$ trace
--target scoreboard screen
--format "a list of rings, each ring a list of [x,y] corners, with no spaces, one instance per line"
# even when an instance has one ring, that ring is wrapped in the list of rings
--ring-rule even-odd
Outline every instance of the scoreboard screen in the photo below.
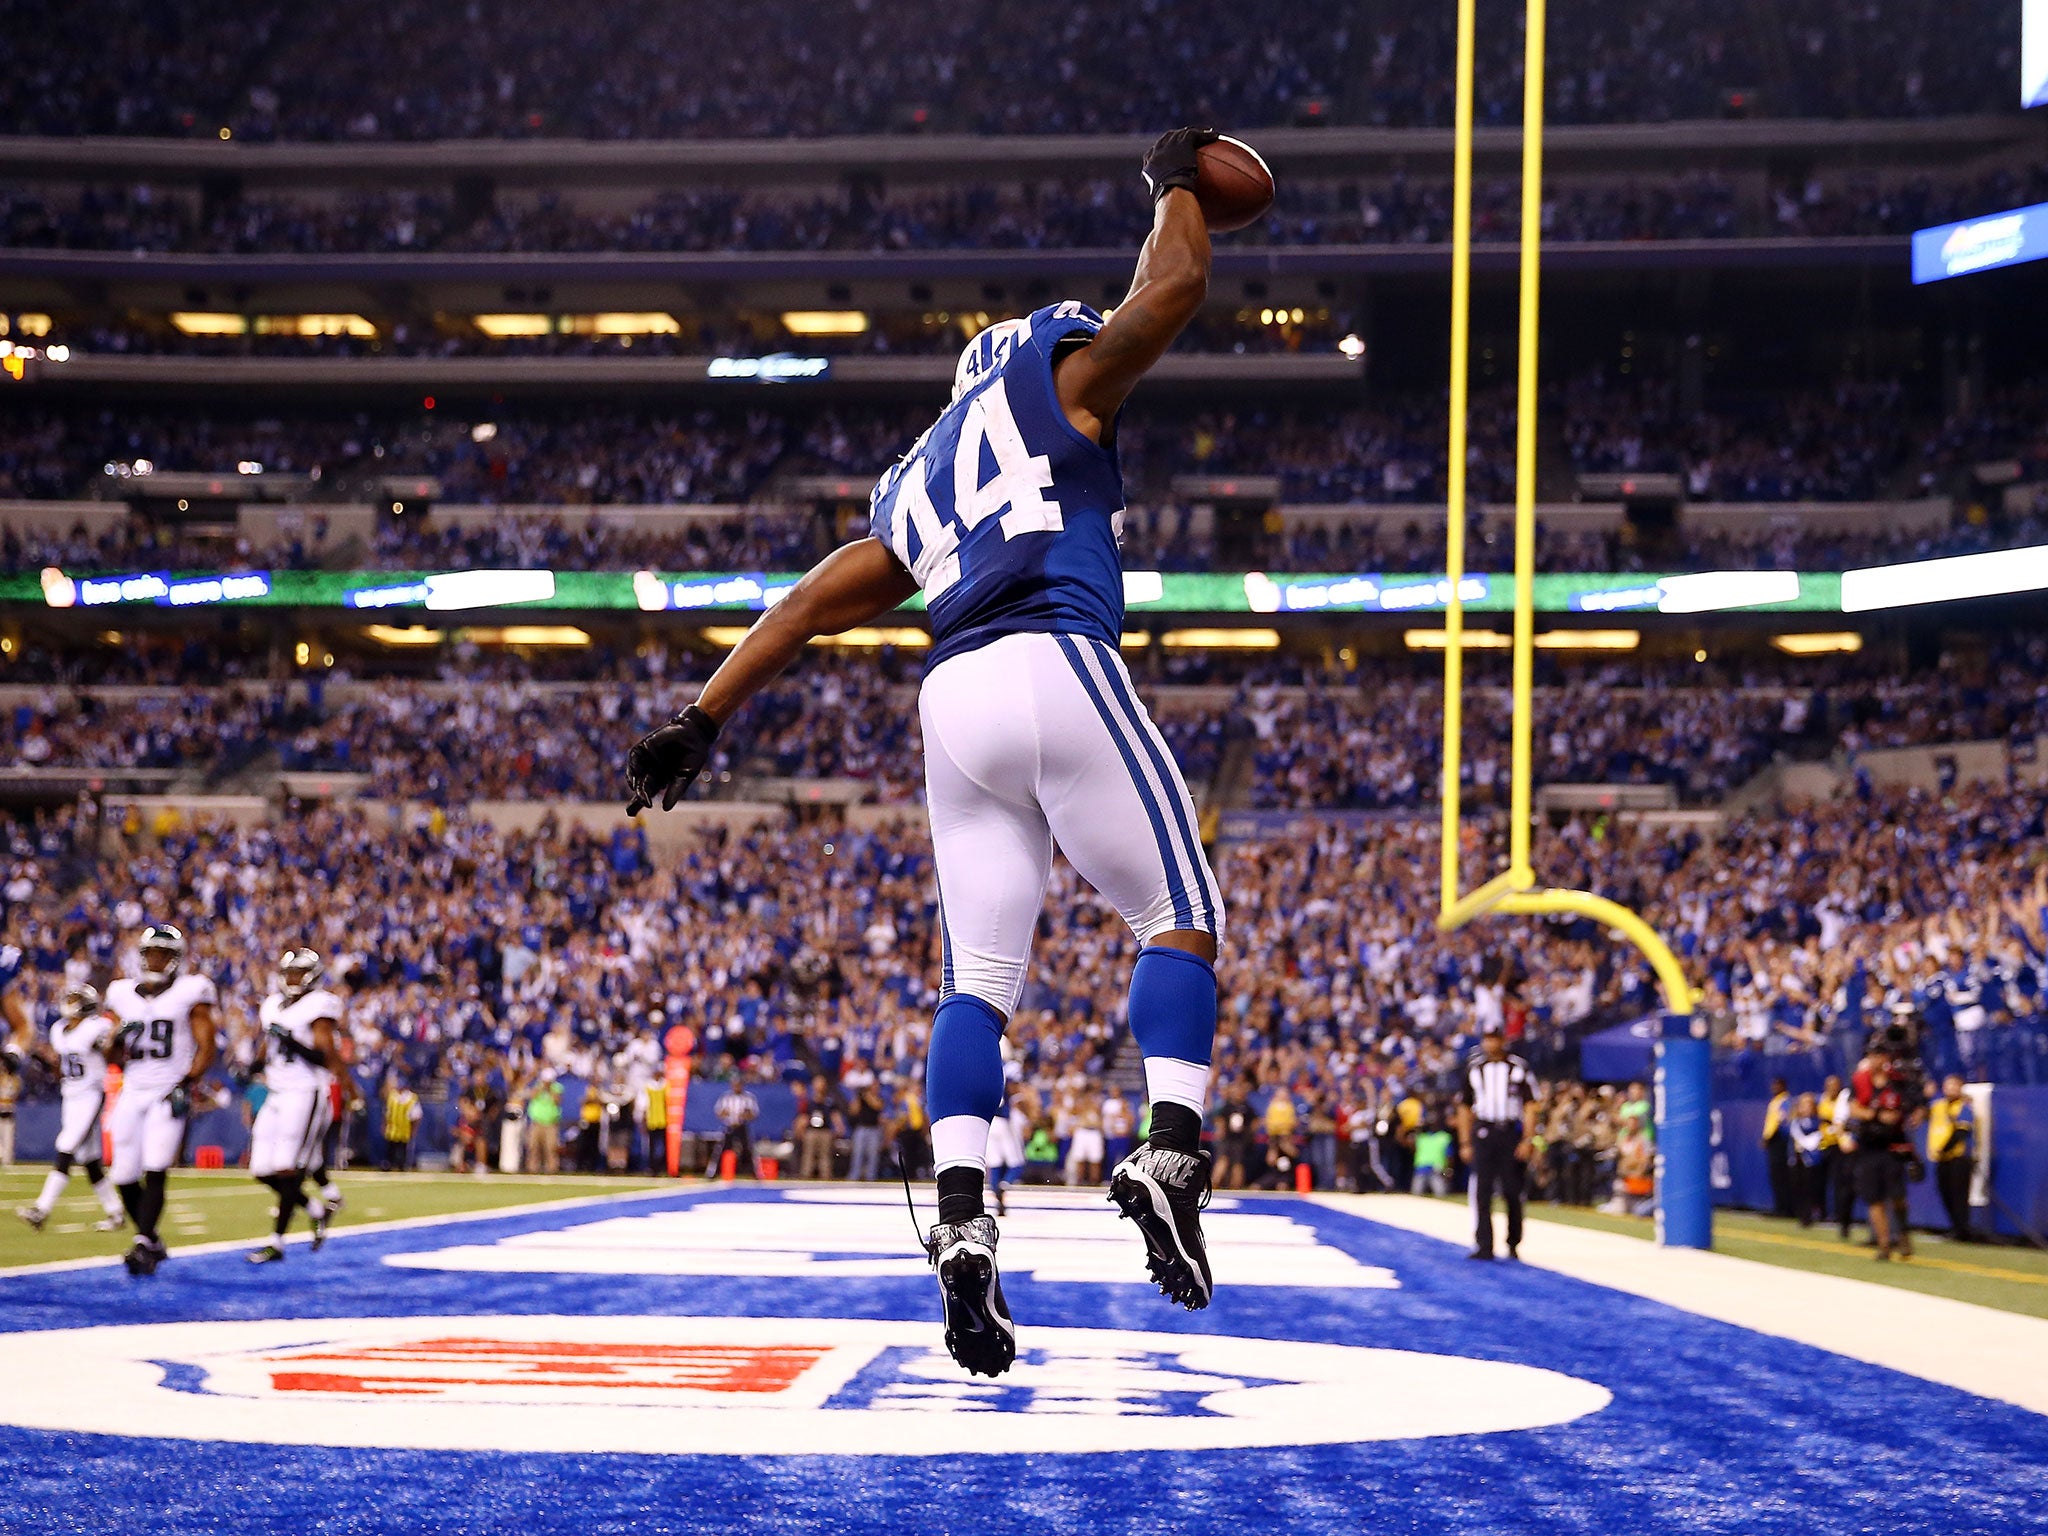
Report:
[[[2021,97],[2022,107],[2048,105],[2048,0],[2022,0]]]
[[[1912,282],[1921,284],[2006,266],[2048,258],[2048,204],[2039,204],[1986,217],[1924,229],[1913,233],[1911,246]]]

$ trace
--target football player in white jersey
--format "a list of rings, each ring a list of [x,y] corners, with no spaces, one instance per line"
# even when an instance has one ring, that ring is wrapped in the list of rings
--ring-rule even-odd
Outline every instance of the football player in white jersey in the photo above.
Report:
[[[58,1203],[74,1165],[82,1166],[105,1214],[94,1230],[117,1231],[127,1223],[121,1202],[101,1157],[101,1120],[105,1102],[107,1054],[112,1047],[115,1025],[103,1010],[99,993],[90,986],[75,984],[64,988],[58,1018],[49,1028],[48,1043],[36,1052],[53,1065],[60,1083],[61,1116],[53,1167],[36,1201],[16,1212],[21,1219],[39,1231]]]
[[[214,1062],[217,1050],[216,991],[210,978],[182,973],[188,947],[181,931],[169,923],[147,927],[138,943],[142,975],[111,982],[105,998],[106,1011],[116,1020],[124,1070],[121,1090],[108,1122],[113,1141],[113,1178],[137,1235],[125,1261],[131,1275],[150,1275],[167,1255],[158,1234],[169,1170],[177,1162],[184,1138],[189,1097]]]
[[[1212,1179],[1201,1137],[1219,1004],[1214,966],[1225,915],[1188,788],[1119,655],[1125,604],[1119,541],[1125,506],[1116,428],[1126,397],[1205,303],[1212,259],[1208,230],[1196,195],[1201,151],[1220,135],[1191,127],[1161,136],[1142,163],[1156,206],[1126,298],[1107,318],[1071,299],[980,331],[957,362],[952,402],[873,490],[869,536],[845,544],[790,587],[731,651],[694,702],[628,752],[627,812],[673,805],[707,764],[720,729],[815,638],[869,623],[923,591],[933,639],[919,701],[942,944],[942,987],[930,1034],[925,1085],[940,1209],[925,1245],[942,1295],[947,1348],[969,1373],[998,1376],[1015,1361],[1015,1332],[996,1268],[997,1227],[984,1204],[991,1125],[1004,1111],[1001,1038],[1022,993],[1055,847],[1121,914],[1142,947],[1132,970],[1127,1019],[1143,1058],[1150,1108],[1148,1139],[1112,1171],[1109,1197],[1140,1229],[1152,1278],[1167,1297],[1191,1310],[1208,1306],[1214,1284],[1200,1222]]]
[[[339,996],[320,986],[325,962],[310,948],[293,948],[279,960],[279,990],[264,998],[259,1015],[264,1030],[259,1063],[269,1091],[253,1125],[250,1159],[251,1175],[275,1192],[277,1200],[272,1242],[248,1255],[251,1263],[274,1263],[284,1259],[283,1240],[295,1211],[303,1204],[311,1223],[315,1250],[323,1246],[332,1205],[317,1192],[308,1196],[302,1186],[308,1173],[324,1163],[323,1145],[330,1121],[332,1085],[344,1068],[339,1046],[342,1006]]]

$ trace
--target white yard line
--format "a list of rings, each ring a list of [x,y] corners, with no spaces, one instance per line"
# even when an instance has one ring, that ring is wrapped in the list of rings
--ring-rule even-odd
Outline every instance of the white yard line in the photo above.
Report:
[[[1527,1264],[1772,1336],[1777,1336],[2048,1415],[2048,1320],[1870,1282],[1775,1266],[1712,1252],[1660,1247],[1638,1238],[1532,1218],[1520,1253]],[[1474,1222],[1468,1206],[1401,1195],[1358,1196],[1330,1194],[1308,1197],[1334,1210],[1468,1248]]]
[[[482,1210],[388,1220],[336,1228],[329,1235],[330,1244],[361,1234],[454,1224],[666,1197],[705,1187],[701,1185],[680,1185],[670,1188],[620,1190],[609,1194],[501,1206]],[[123,1263],[120,1254],[0,1268],[0,1296],[4,1296],[4,1285],[12,1277],[109,1267]],[[254,1237],[175,1247],[171,1250],[173,1258],[243,1250],[259,1244],[261,1237]],[[310,1233],[297,1233],[287,1238],[288,1245],[310,1242]]]

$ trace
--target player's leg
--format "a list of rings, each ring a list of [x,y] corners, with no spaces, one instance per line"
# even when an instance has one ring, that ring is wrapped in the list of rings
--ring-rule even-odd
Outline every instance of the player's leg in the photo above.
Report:
[[[1472,1258],[1491,1259],[1494,1255],[1494,1231],[1492,1219],[1492,1208],[1499,1167],[1494,1155],[1494,1147],[1484,1128],[1479,1128],[1475,1133],[1473,1166],[1470,1172],[1470,1200],[1475,1220],[1475,1237]]]
[[[306,1211],[312,1230],[312,1250],[317,1251],[324,1246],[329,1222],[339,1204],[338,1190],[330,1199],[326,1151],[333,1118],[332,1098],[325,1089],[318,1089],[312,1096],[293,1168],[310,1187],[298,1190],[297,1203]]]
[[[91,1159],[80,1164],[103,1211],[103,1218],[94,1224],[95,1231],[117,1231],[127,1223],[126,1212],[118,1191],[104,1164],[100,1159],[95,1145]],[[97,1127],[93,1139],[97,1143]]]
[[[108,1128],[112,1142],[113,1160],[110,1175],[129,1220],[136,1224],[139,1233],[144,1206],[143,1124],[151,1102],[142,1092],[130,1091],[121,1094],[108,1118]]]
[[[951,659],[927,677],[921,696],[929,811],[940,896],[944,976],[927,1055],[927,1105],[939,1198],[939,1220],[927,1244],[945,1296],[948,1348],[969,1372],[1000,1375],[1014,1360],[1014,1337],[995,1264],[996,1229],[983,1204],[991,1121],[1003,1112],[1005,1085],[1000,1038],[1020,993],[1051,860],[1051,835],[1031,793],[1037,747],[1020,677],[1019,635]]]
[[[1085,879],[1112,902],[1143,943],[1131,980],[1127,1017],[1143,1058],[1150,1109],[1148,1139],[1111,1174],[1111,1198],[1145,1235],[1152,1274],[1164,1293],[1191,1309],[1207,1306],[1213,1286],[1198,1217],[1210,1185],[1210,1159],[1200,1146],[1218,1005],[1214,962],[1223,921],[1222,902],[1199,839],[1197,814],[1176,763],[1141,703],[1118,655],[1098,642],[1056,636],[1041,697],[1041,801],[1058,845]]]
[[[1524,1165],[1514,1154],[1516,1149],[1509,1140],[1502,1157],[1500,1183],[1506,1214],[1506,1238],[1508,1257],[1517,1258],[1523,1235],[1524,1215]]]
[[[997,1114],[991,1123],[987,1147],[988,1176],[998,1215],[1006,1214],[1006,1186],[1018,1178],[1023,1160],[1022,1144],[1010,1115],[1006,1110]]]
[[[53,1165],[35,1201],[17,1210],[18,1217],[34,1229],[40,1230],[62,1196],[77,1152],[83,1143],[89,1119],[96,1128],[97,1118],[97,1099],[68,1095],[61,1100],[59,1132],[55,1143]]]
[[[34,1202],[17,1210],[17,1216],[33,1229],[40,1230],[60,1199],[68,1180],[73,1161],[71,1155],[60,1149],[55,1152],[52,1170],[46,1177],[42,1188]]]
[[[248,1255],[252,1263],[268,1263],[283,1260],[283,1238],[297,1205],[301,1179],[295,1164],[299,1136],[303,1130],[303,1111],[299,1101],[303,1095],[274,1090],[267,1094],[251,1129],[250,1173],[254,1179],[272,1192],[275,1199],[273,1241]]]

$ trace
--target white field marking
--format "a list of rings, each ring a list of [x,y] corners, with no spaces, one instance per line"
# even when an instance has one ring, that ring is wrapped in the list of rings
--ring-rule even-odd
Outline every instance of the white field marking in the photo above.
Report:
[[[780,1199],[706,1202],[682,1210],[625,1216],[511,1236],[492,1242],[388,1255],[385,1262],[396,1267],[478,1273],[786,1277],[911,1277],[926,1274],[929,1263],[882,1190],[849,1192],[784,1190]],[[1101,1203],[1070,1199],[1014,1205],[1001,1223],[1001,1263],[1008,1273],[1033,1273],[1040,1281],[1144,1285],[1141,1239],[1116,1218],[1105,1197]],[[1220,1285],[1361,1289],[1398,1289],[1393,1272],[1366,1264],[1321,1239],[1313,1227],[1276,1211],[1255,1213],[1211,1207],[1204,1226]]]
[[[519,1174],[492,1174],[485,1178],[439,1171],[388,1172],[372,1168],[332,1169],[335,1178],[378,1183],[442,1183],[483,1184],[510,1187],[598,1187],[634,1190],[653,1188],[699,1190],[726,1186],[697,1177],[683,1177],[672,1180],[643,1175]],[[195,1183],[254,1182],[247,1168],[200,1169],[181,1166],[169,1171],[174,1179]],[[17,1165],[12,1168],[0,1168],[0,1183],[18,1178],[37,1188],[48,1170],[44,1165]],[[752,1187],[754,1181],[737,1181],[738,1187]]]
[[[808,1204],[901,1205],[904,1200],[902,1185],[792,1182],[785,1184],[761,1184],[753,1188],[778,1191],[783,1200]],[[1010,1185],[1005,1192],[1009,1210],[1102,1209],[1111,1207],[1107,1185],[1082,1187]],[[1231,1196],[1220,1194],[1213,1197],[1207,1211],[1226,1212],[1242,1209],[1243,1202]],[[922,1190],[927,1199],[920,1215],[932,1208],[929,1187]]]
[[[1606,1408],[1612,1394],[1599,1384],[1532,1366],[1378,1348],[1241,1337],[1050,1328],[1031,1331],[1029,1352],[999,1384],[963,1380],[926,1322],[800,1318],[484,1315],[164,1323],[23,1332],[6,1335],[14,1389],[0,1399],[0,1424],[129,1436],[227,1442],[589,1454],[896,1455],[1069,1454],[1347,1443],[1480,1434],[1565,1424]],[[167,1385],[166,1363],[195,1367],[198,1379]]]
[[[576,1197],[563,1200],[500,1206],[482,1210],[404,1218],[339,1227],[329,1230],[329,1244],[355,1235],[517,1216],[533,1212],[554,1212],[619,1202],[671,1196],[682,1191],[675,1188],[622,1190],[606,1195]],[[0,1291],[11,1277],[109,1267],[123,1262],[121,1254],[16,1266],[0,1267]],[[180,1247],[173,1254],[194,1256],[243,1250],[260,1240],[259,1236]],[[311,1242],[310,1233],[292,1233],[285,1240],[287,1245]]]
[[[1521,1250],[1524,1263],[1768,1335],[1780,1337],[2048,1415],[2048,1320],[1890,1286],[1779,1266],[1707,1251],[1660,1247],[1638,1238],[1549,1221],[1533,1213]],[[1318,1194],[1307,1198],[1350,1215],[1465,1246],[1473,1239],[1468,1208],[1411,1196]]]

